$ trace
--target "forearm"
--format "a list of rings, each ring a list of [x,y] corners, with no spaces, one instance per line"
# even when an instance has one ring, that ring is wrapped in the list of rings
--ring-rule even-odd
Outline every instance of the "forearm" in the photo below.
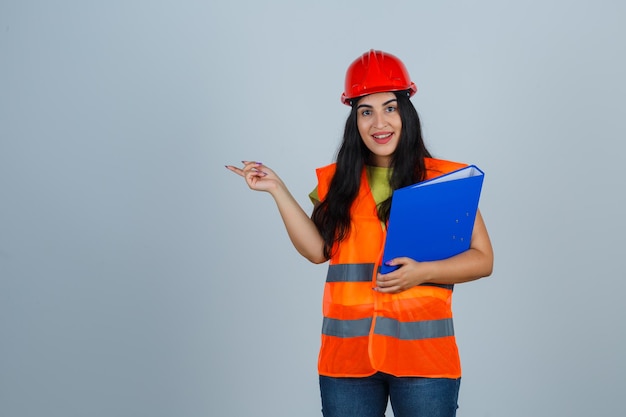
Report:
[[[303,256],[313,263],[321,263],[327,260],[324,256],[323,252],[324,242],[316,226],[307,214],[293,197],[285,186],[281,186],[270,192],[276,203],[290,239],[297,251]]]
[[[480,212],[478,212],[476,218],[469,250],[444,260],[425,262],[418,262],[410,258],[402,257],[391,260],[388,265],[400,267],[387,274],[378,274],[376,290],[387,293],[397,293],[425,283],[442,284],[456,284],[475,280],[490,275],[493,267],[493,252],[489,237]]]
[[[488,276],[492,273],[494,256],[492,246],[481,213],[478,212],[476,218],[470,249],[460,254],[444,260],[429,262],[424,263],[426,282],[445,284],[453,284],[467,282]]]
[[[321,263],[327,260],[323,255],[324,242],[315,225],[293,197],[285,185],[275,172],[260,162],[242,161],[244,165],[243,169],[230,165],[225,165],[228,170],[244,178],[251,190],[269,192],[275,200],[289,236],[296,250],[311,262]]]
[[[469,248],[469,250],[451,258],[444,260],[423,263],[425,283],[452,284],[467,282],[491,275],[493,264],[493,257],[478,250]]]

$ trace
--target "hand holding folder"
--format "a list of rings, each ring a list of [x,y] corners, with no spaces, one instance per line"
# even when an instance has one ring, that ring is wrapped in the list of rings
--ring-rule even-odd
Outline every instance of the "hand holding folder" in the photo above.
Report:
[[[387,273],[399,268],[395,266],[389,266],[384,263],[399,257],[408,257],[420,262],[446,259],[469,249],[483,181],[484,173],[473,164],[447,174],[406,187],[394,190],[381,269],[381,273]]]

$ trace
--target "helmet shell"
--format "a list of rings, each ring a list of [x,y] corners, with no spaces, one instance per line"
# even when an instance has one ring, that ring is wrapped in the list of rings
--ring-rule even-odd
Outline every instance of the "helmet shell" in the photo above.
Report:
[[[345,79],[345,90],[341,97],[341,101],[347,105],[351,105],[353,99],[367,95],[380,92],[388,92],[409,90],[409,97],[414,95],[417,91],[417,87],[411,80],[408,71],[400,59],[393,55],[382,51],[372,49],[355,60],[348,68]]]

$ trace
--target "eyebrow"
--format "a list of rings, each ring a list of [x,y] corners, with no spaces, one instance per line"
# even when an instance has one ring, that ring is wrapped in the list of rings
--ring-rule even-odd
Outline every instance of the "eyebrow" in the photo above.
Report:
[[[394,98],[383,103],[381,107],[383,107],[395,101],[397,102],[397,100],[398,99]],[[373,108],[373,106],[369,104],[361,104],[357,106],[357,110],[363,107]]]

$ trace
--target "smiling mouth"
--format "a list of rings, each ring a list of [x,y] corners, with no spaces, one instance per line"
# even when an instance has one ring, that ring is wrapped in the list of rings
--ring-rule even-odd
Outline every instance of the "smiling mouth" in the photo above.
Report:
[[[379,134],[371,135],[374,140],[374,141],[380,144],[384,144],[388,143],[391,139],[393,134],[391,131],[390,133]]]

